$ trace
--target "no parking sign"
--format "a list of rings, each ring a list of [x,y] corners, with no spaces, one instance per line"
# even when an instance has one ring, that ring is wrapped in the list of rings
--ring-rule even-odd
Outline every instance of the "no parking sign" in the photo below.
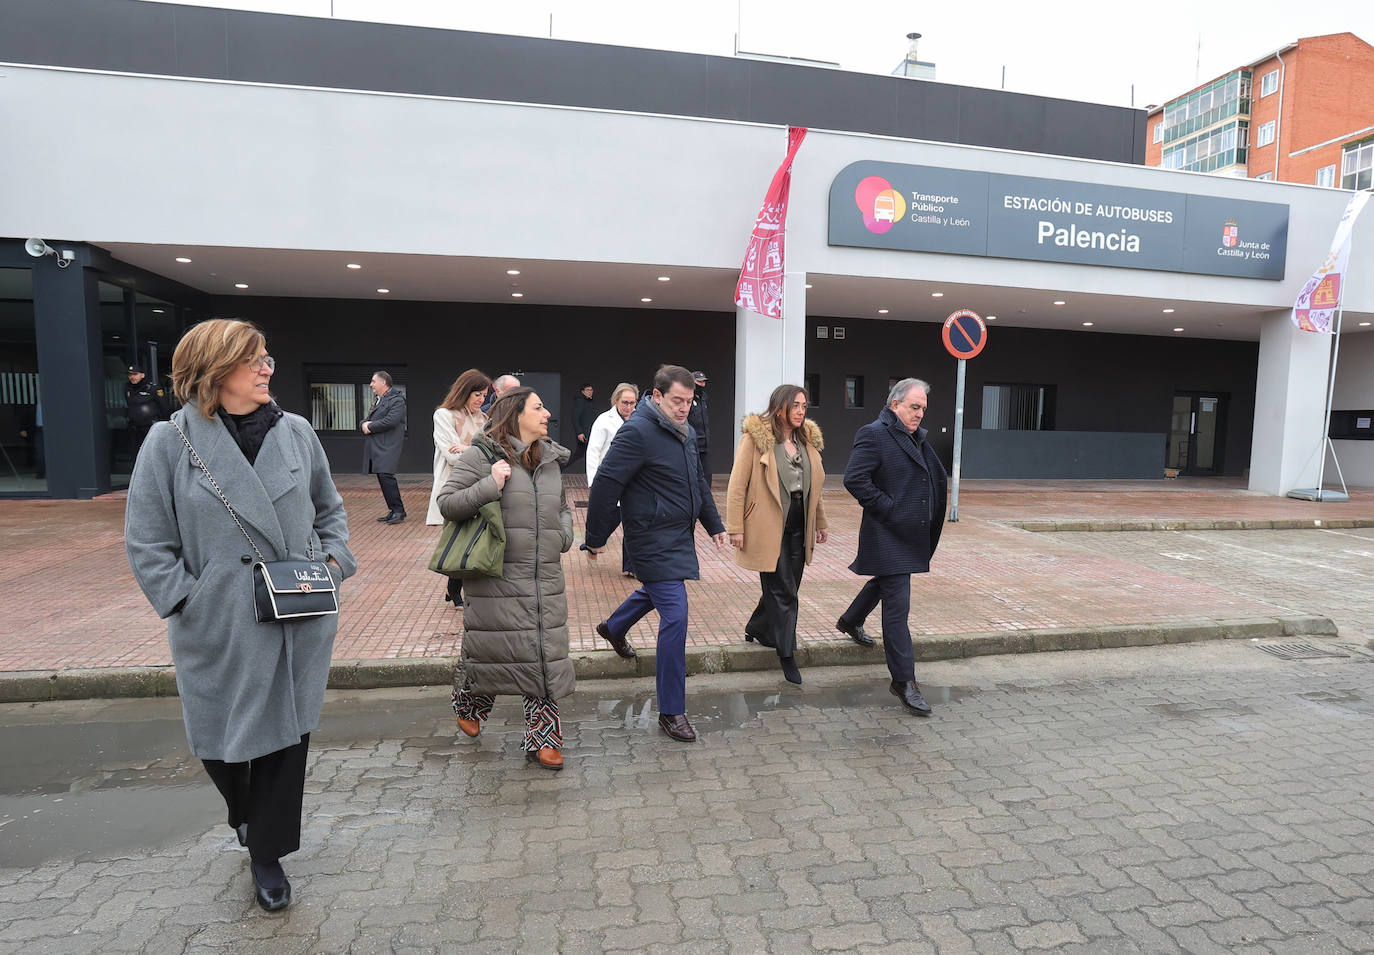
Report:
[[[942,340],[949,353],[959,360],[957,376],[953,464],[951,486],[950,522],[958,522],[958,498],[961,460],[966,361],[979,355],[987,343],[987,330],[982,316],[969,309],[961,309],[949,315],[943,324]]]
[[[962,309],[951,314],[944,322],[942,336],[945,347],[955,357],[961,359],[970,359],[976,357],[983,349],[987,340],[986,326],[982,317],[972,310]]]

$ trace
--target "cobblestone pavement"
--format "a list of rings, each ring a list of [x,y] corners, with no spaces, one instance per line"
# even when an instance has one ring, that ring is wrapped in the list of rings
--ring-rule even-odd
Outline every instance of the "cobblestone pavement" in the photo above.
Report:
[[[268,916],[252,905],[246,861],[205,778],[185,754],[175,699],[0,706],[0,952],[811,952],[1366,952],[1374,950],[1374,755],[1371,652],[1344,637],[1310,643],[1345,656],[1285,662],[1243,641],[1104,651],[978,658],[923,666],[920,676],[937,710],[929,721],[908,717],[887,693],[881,668],[824,668],[793,689],[770,674],[691,678],[688,703],[703,738],[693,746],[670,742],[655,730],[648,680],[584,683],[565,704],[568,769],[554,775],[519,758],[519,703],[504,698],[478,741],[457,736],[443,691],[428,688],[331,695],[312,753],[302,851],[285,861],[298,900],[285,914]]]
[[[1273,592],[1229,590],[1225,575],[1197,575],[1183,562],[1150,551],[1146,532],[1087,535],[1033,533],[997,522],[1018,519],[1133,518],[1374,518],[1374,490],[1354,490],[1350,504],[1315,503],[1254,495],[1223,479],[1198,482],[965,482],[958,523],[948,525],[931,572],[915,584],[913,630],[922,635],[1161,623],[1276,616]],[[114,496],[87,502],[0,501],[0,584],[7,598],[5,634],[0,634],[0,671],[53,671],[68,668],[164,665],[171,662],[164,628],[136,587],[126,561],[122,541],[124,501]],[[441,581],[425,568],[439,530],[422,524],[430,478],[407,477],[401,484],[412,518],[399,526],[380,525],[373,520],[381,508],[375,482],[363,475],[340,475],[361,573],[344,584],[336,660],[455,657],[461,640],[461,614],[442,601]],[[805,572],[798,630],[802,643],[844,640],[832,626],[861,583],[847,568],[855,553],[860,509],[833,477],[824,493],[832,534]],[[758,575],[740,569],[699,531],[702,581],[688,583],[693,615],[688,639],[695,647],[737,643],[758,596]],[[594,563],[575,550],[564,557],[573,650],[604,648],[592,628],[638,584],[619,575],[618,533],[605,557]],[[575,506],[586,500],[580,477],[569,475],[568,495]],[[1292,603],[1295,613],[1327,613],[1316,598]],[[652,616],[631,633],[636,642],[650,641],[655,623]],[[1247,559],[1241,549],[1216,550],[1233,562]],[[586,511],[574,506],[576,533],[582,535]],[[1102,539],[1091,551],[1079,545],[1087,536]],[[723,507],[723,481],[716,480],[716,497]],[[1236,542],[1260,531],[1234,531]]]

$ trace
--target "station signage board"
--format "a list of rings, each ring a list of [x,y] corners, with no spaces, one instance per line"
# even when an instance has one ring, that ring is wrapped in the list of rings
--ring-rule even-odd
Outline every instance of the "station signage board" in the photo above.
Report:
[[[1288,205],[947,168],[864,161],[843,168],[832,183],[829,200],[829,245],[985,256],[991,257],[1156,270],[1279,281],[1284,278],[1289,211]]]

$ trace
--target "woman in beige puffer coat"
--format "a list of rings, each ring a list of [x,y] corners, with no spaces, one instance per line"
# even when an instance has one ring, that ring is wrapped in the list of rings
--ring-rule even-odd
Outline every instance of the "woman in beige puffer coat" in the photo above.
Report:
[[[463,521],[475,514],[482,505],[499,499],[506,538],[502,577],[476,577],[466,580],[462,669],[452,697],[459,727],[470,737],[478,736],[498,693],[523,695],[527,728],[523,743],[527,756],[549,769],[562,769],[562,737],[556,701],[574,692],[575,682],[567,629],[567,602],[560,556],[573,544],[572,515],[564,497],[560,467],[571,454],[546,436],[550,413],[530,388],[509,391],[491,407],[485,432],[460,456],[436,501],[446,520]]]

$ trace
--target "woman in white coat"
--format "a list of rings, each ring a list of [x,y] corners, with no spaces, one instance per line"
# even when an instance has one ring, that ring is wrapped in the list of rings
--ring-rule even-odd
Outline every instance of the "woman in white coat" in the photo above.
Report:
[[[426,520],[426,525],[441,525],[445,522],[436,500],[460,455],[470,447],[474,438],[481,432],[487,421],[487,416],[481,409],[492,382],[486,375],[477,369],[468,369],[456,379],[443,402],[436,408],[433,418],[433,437],[435,448],[433,467],[433,485]],[[453,603],[455,608],[462,607],[462,580],[450,577],[445,593],[445,601]]]
[[[586,469],[588,488],[592,484],[597,470],[619,428],[632,414],[638,402],[639,390],[634,384],[622,382],[612,392],[611,408],[596,418],[591,429],[586,450]],[[622,538],[622,575],[634,578],[632,562],[627,548]]]

